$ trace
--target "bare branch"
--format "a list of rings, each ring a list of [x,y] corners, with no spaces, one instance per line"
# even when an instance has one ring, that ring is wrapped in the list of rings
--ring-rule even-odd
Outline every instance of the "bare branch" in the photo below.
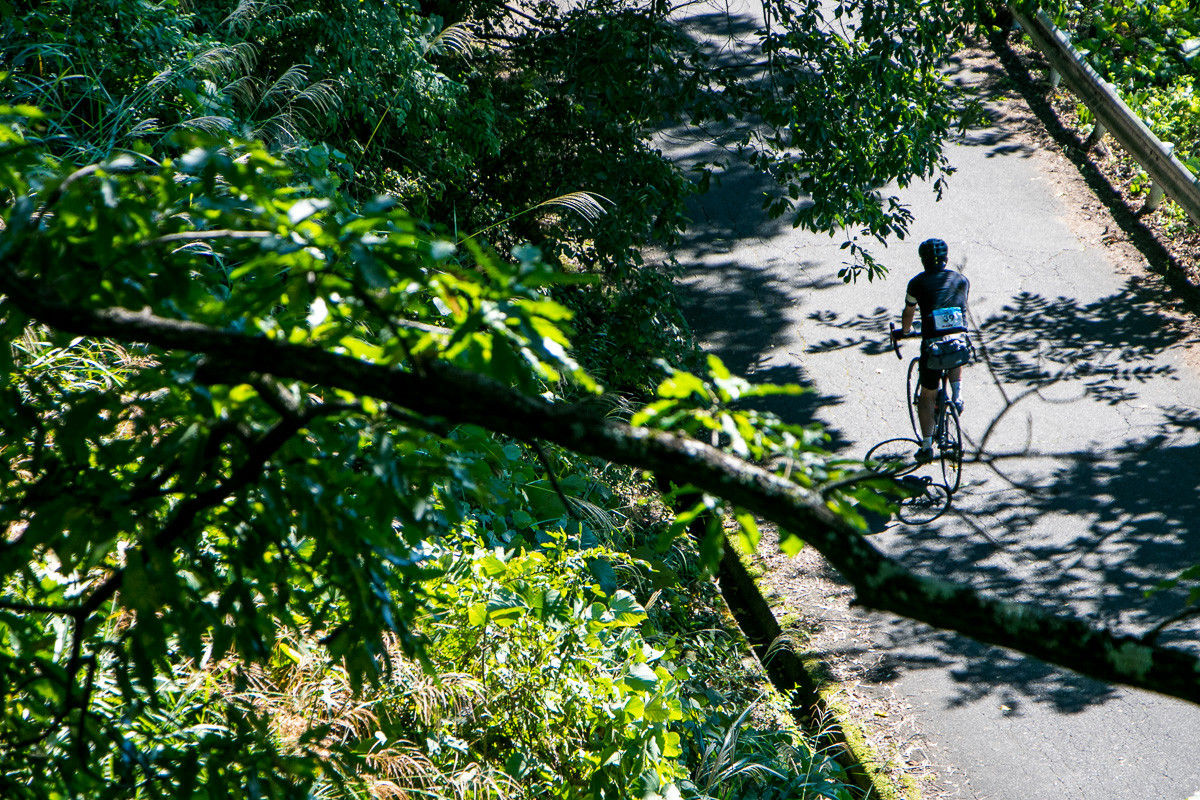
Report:
[[[22,613],[38,613],[67,616],[74,616],[77,608],[69,606],[60,606],[0,600],[0,609],[14,611]]]
[[[541,444],[537,440],[529,442],[530,447],[534,450],[545,471],[547,478],[561,503],[564,507],[565,511],[573,517],[578,518],[557,479],[547,454]]]

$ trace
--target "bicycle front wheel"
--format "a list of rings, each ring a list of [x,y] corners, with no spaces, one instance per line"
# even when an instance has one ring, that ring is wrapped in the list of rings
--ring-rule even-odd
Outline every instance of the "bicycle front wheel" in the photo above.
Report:
[[[960,424],[957,410],[952,402],[943,402],[942,413],[939,423],[939,455],[946,488],[949,494],[953,494],[960,487],[963,452]]]
[[[868,470],[877,474],[898,477],[912,472],[920,466],[916,460],[916,453],[920,442],[903,438],[894,438],[876,444],[868,451],[864,459],[864,465]]]
[[[919,421],[918,410],[920,383],[919,356],[910,361],[907,378],[907,406],[911,425],[914,435],[919,441],[922,437]]]

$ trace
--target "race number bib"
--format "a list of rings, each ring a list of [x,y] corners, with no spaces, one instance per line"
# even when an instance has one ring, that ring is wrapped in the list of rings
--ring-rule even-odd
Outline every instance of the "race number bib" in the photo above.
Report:
[[[935,331],[945,331],[949,330],[962,329],[966,327],[964,315],[962,309],[957,307],[948,307],[934,310],[931,315]]]

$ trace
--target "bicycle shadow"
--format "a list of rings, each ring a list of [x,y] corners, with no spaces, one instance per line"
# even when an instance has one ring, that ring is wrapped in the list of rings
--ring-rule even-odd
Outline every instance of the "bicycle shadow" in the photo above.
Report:
[[[919,440],[907,437],[895,437],[878,442],[869,448],[863,460],[868,471],[881,477],[892,479],[893,488],[897,495],[890,515],[869,511],[860,512],[867,520],[871,532],[881,532],[894,522],[909,525],[924,525],[935,521],[951,508],[957,481],[947,472],[941,455],[923,461],[918,458]]]

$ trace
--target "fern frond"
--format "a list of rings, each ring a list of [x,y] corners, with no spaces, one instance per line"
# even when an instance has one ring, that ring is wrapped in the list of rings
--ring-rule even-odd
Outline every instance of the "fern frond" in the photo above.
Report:
[[[232,28],[241,23],[248,24],[260,16],[273,10],[287,10],[286,6],[265,2],[261,0],[240,0],[235,8],[220,24]]]
[[[172,255],[183,253],[187,253],[202,256],[215,256],[216,252],[211,246],[206,243],[200,242],[193,242],[174,249],[170,251]]]
[[[620,520],[617,514],[585,499],[568,495],[567,499],[575,514],[586,519],[597,532],[609,537],[614,536],[620,527]]]
[[[484,685],[477,679],[467,673],[443,673],[435,680],[424,680],[420,686],[414,686],[412,697],[416,704],[418,715],[428,724],[433,724],[436,720],[449,716],[458,716],[466,713],[469,709],[482,702],[486,694]]]
[[[165,69],[158,73],[145,85],[145,89],[152,92],[157,89],[168,84],[177,74],[174,69]]]
[[[468,763],[456,772],[448,776],[456,798],[463,800],[473,800],[480,797],[494,797],[502,799],[516,794],[520,789],[519,785],[509,776],[501,772],[494,773],[483,769],[476,763]]]
[[[416,746],[409,742],[401,740],[386,748],[374,751],[366,756],[366,762],[374,770],[379,772],[386,779],[372,782],[378,797],[407,797],[407,790],[433,784],[440,775],[439,770]]]
[[[287,148],[294,146],[299,141],[299,134],[294,116],[290,110],[285,110],[270,117],[259,124],[252,134],[254,138],[259,138],[276,144],[282,147]]]
[[[343,741],[352,738],[368,738],[374,730],[378,730],[379,724],[378,717],[369,703],[357,703],[337,710],[336,718],[332,722],[334,728],[343,731]],[[330,713],[334,709],[324,709],[325,713]]]
[[[776,655],[781,652],[797,652],[802,650],[804,642],[802,635],[792,628],[782,633],[772,641],[763,657],[763,662],[769,664]]]
[[[257,60],[257,49],[251,43],[238,43],[210,48],[194,56],[191,62],[191,68],[211,76],[225,78],[234,74],[251,72]]]
[[[340,105],[340,98],[337,91],[339,85],[335,80],[326,79],[310,85],[298,93],[294,98],[295,102],[303,101],[312,104],[322,112],[326,113]]]
[[[534,208],[562,207],[574,211],[588,221],[593,222],[605,214],[606,210],[600,201],[604,201],[612,205],[613,203],[603,196],[587,191],[577,191],[552,198],[537,204]]]
[[[124,134],[124,138],[131,139],[136,138],[154,133],[159,130],[159,120],[156,118],[147,118],[138,122],[128,131]]]
[[[567,208],[579,214],[588,222],[592,222],[607,213],[600,201],[615,205],[609,200],[601,195],[586,191],[577,191],[546,200],[522,211],[518,212],[469,235],[465,239],[472,239],[528,213],[542,209],[558,207]]]
[[[220,89],[220,94],[231,99],[235,102],[239,102],[248,105],[254,104],[260,88],[260,84],[253,76],[247,75],[230,82]]]
[[[243,22],[248,22],[256,18],[259,14],[262,3],[257,0],[240,0],[232,11],[221,21],[220,25],[232,27],[237,24]]]

